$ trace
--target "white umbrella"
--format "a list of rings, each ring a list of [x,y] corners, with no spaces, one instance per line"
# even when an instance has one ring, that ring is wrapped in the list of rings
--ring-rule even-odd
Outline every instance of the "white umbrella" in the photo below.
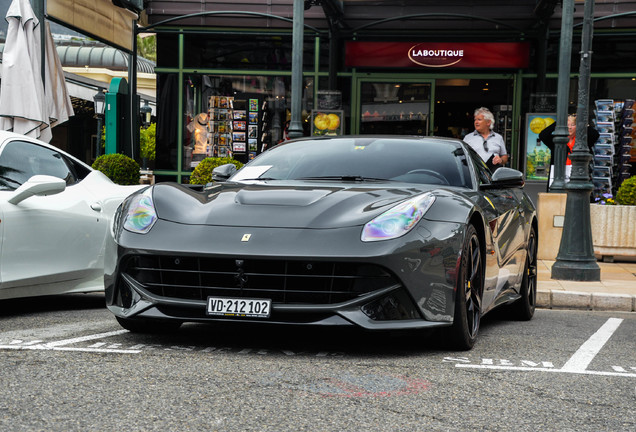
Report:
[[[2,62],[2,78],[0,88],[0,129],[12,131],[34,137],[47,142],[51,139],[51,127],[63,122],[73,115],[72,105],[68,94],[60,61],[47,22],[46,33],[45,79],[43,84],[41,68],[41,42],[39,22],[33,11],[29,0],[13,0],[7,13],[8,28]]]

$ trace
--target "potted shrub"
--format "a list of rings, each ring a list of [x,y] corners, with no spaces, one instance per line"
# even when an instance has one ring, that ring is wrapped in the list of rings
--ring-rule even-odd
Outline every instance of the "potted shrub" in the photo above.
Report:
[[[195,168],[190,177],[190,184],[204,185],[212,181],[212,170],[216,167],[230,163],[234,164],[239,170],[244,164],[234,159],[226,157],[210,157],[201,161]]]
[[[115,183],[122,185],[135,185],[139,184],[140,174],[140,169],[139,165],[134,159],[122,154],[106,154],[98,157],[92,165],[93,168],[102,172]]]
[[[152,123],[149,127],[145,128],[140,128],[140,156],[142,159],[142,165],[144,169],[149,169],[149,162],[154,161],[156,153],[155,151],[156,135],[156,123]]]
[[[614,256],[636,256],[636,175],[622,181],[615,198],[605,194],[604,199],[595,204],[590,205],[590,217],[592,228],[593,243],[595,255],[599,256],[605,261],[612,261]]]

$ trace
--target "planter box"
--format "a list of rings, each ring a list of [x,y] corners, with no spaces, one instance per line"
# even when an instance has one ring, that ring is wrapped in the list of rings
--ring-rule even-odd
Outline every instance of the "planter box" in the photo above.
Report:
[[[611,206],[604,205],[590,204],[590,221],[591,221],[594,250],[595,255],[606,260],[612,260],[614,256],[636,256],[636,206]]]
[[[562,233],[562,225],[565,212],[567,195],[564,193],[538,193],[538,218],[539,238],[537,255],[539,260],[555,260],[559,250]]]
[[[613,261],[614,256],[636,257],[636,206],[610,206],[594,204],[590,204],[590,219],[594,253],[597,258],[606,261]],[[559,250],[562,232],[562,223],[565,213],[567,194],[540,193],[538,198],[539,234],[539,241],[538,258],[544,260],[555,260]]]

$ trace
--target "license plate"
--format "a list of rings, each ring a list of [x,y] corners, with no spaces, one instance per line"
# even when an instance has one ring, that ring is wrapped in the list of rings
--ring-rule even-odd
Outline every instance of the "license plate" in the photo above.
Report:
[[[228,297],[208,297],[207,304],[207,315],[231,317],[246,318],[258,317],[256,318],[269,318],[271,309],[271,299],[230,298]]]

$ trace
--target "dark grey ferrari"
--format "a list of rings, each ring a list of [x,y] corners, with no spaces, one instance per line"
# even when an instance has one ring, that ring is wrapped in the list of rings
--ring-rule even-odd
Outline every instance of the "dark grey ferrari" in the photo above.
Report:
[[[107,306],[124,328],[140,332],[173,329],[186,322],[238,321],[265,324],[356,326],[369,330],[422,329],[440,328],[455,349],[470,349],[476,340],[482,316],[498,306],[507,306],[515,318],[528,321],[534,314],[536,295],[537,214],[534,205],[522,189],[524,182],[522,172],[504,167],[492,173],[477,154],[461,140],[429,137],[379,136],[343,136],[295,139],[268,150],[237,171],[233,165],[218,166],[213,175],[216,181],[199,190],[175,183],[158,183],[127,198],[113,219],[112,238],[106,256],[105,290]]]

